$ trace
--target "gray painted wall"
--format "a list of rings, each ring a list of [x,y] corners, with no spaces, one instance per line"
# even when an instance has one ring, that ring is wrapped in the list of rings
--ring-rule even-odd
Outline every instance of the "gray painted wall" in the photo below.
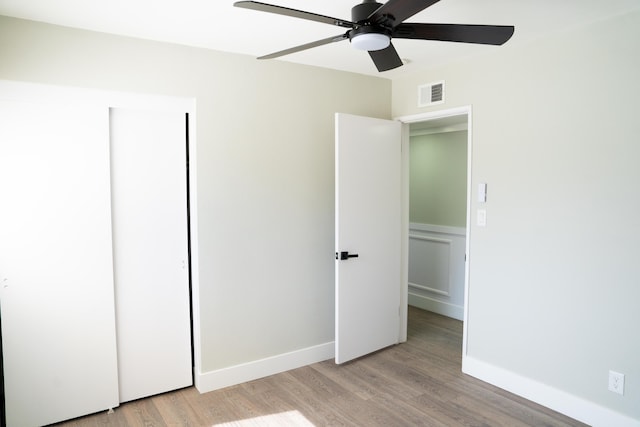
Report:
[[[410,201],[409,214],[410,222],[414,223],[433,224],[466,228],[467,200],[467,131],[456,131],[410,136]]]
[[[640,12],[634,12],[556,34],[521,47],[507,44],[486,55],[410,76],[393,82],[393,115],[400,116],[467,105],[473,107],[472,132],[473,138],[472,189],[480,182],[488,183],[487,226],[479,229],[471,219],[467,356],[639,420],[640,420],[640,340],[636,329],[640,322],[640,273],[638,260],[640,233],[640,190],[638,100],[640,96]],[[419,84],[446,79],[446,104],[430,109],[417,109],[416,88]],[[607,391],[607,379],[610,368],[627,375],[624,397]],[[472,219],[480,205],[472,200]]]
[[[384,79],[274,61],[258,61],[250,57],[116,36],[0,17],[0,79],[191,97],[197,100],[199,255],[202,372],[216,370],[334,341],[334,112],[390,118],[391,82]]]

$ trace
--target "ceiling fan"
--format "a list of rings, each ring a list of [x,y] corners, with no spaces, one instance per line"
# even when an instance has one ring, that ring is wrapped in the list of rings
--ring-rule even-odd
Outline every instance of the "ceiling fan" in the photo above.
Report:
[[[238,1],[233,6],[315,21],[349,29],[343,34],[305,44],[260,57],[257,59],[270,59],[335,42],[348,39],[354,48],[367,51],[379,72],[390,70],[403,65],[402,61],[391,42],[391,38],[431,40],[496,45],[501,45],[510,39],[514,32],[514,26],[413,23],[402,23],[407,19],[439,1],[440,0],[390,0],[383,4],[379,3],[374,0],[363,0],[363,2],[353,7],[351,21],[331,17],[285,7],[253,1]]]

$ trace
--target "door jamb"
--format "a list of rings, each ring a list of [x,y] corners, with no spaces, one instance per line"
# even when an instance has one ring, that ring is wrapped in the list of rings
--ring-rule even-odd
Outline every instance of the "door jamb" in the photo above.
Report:
[[[409,225],[409,124],[416,123],[449,117],[466,115],[467,119],[467,198],[466,202],[467,214],[466,222],[465,251],[466,255],[465,266],[463,319],[463,329],[462,356],[465,357],[467,353],[468,307],[470,251],[471,212],[472,190],[472,109],[470,105],[460,107],[412,115],[395,117],[394,119],[403,123],[401,143],[402,155],[401,159],[402,183],[402,199],[401,203],[402,221],[401,240],[402,244],[401,283],[400,290],[401,294],[399,342],[405,342],[407,338],[408,288],[408,255]]]

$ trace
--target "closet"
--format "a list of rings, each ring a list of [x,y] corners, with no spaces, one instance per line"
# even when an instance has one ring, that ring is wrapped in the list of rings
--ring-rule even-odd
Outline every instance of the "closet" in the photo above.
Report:
[[[192,385],[190,316],[187,197],[187,109],[179,103],[135,102],[136,97],[2,82],[0,101],[0,301],[6,419],[9,426],[40,426],[116,407],[122,402]]]

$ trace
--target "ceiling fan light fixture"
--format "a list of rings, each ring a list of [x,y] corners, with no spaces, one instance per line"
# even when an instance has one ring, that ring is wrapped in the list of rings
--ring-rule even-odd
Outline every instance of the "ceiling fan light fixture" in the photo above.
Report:
[[[364,33],[353,36],[350,40],[352,45],[355,49],[369,51],[375,51],[384,49],[388,47],[390,43],[390,37],[385,34],[375,33]]]
[[[384,4],[374,0],[363,0],[351,9],[351,21],[257,1],[241,0],[234,3],[235,7],[244,8],[323,23],[348,29],[346,33],[308,43],[260,57],[257,59],[270,59],[349,39],[355,49],[367,51],[378,71],[384,72],[398,67],[409,61],[401,59],[391,42],[391,38],[470,43],[492,45],[501,45],[510,39],[516,29],[512,26],[499,25],[432,24],[428,23],[405,23],[404,21],[437,2],[439,0],[387,0]]]

